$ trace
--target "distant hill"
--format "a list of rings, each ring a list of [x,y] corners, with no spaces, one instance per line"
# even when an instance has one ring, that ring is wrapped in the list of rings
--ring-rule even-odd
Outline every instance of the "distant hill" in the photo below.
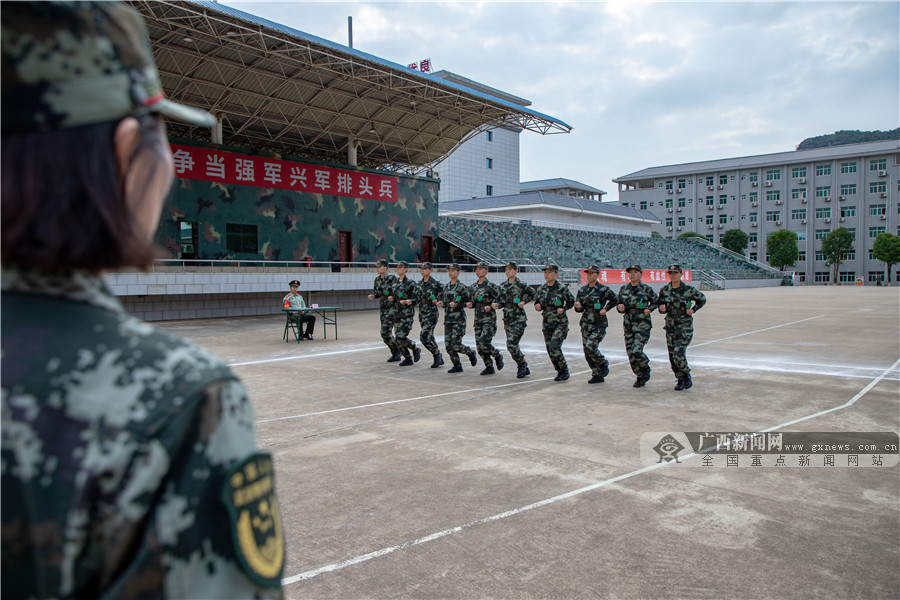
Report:
[[[838,131],[832,134],[824,135],[808,138],[802,141],[796,150],[802,150],[825,147],[885,140],[900,139],[900,128],[889,131],[870,131],[848,130]]]

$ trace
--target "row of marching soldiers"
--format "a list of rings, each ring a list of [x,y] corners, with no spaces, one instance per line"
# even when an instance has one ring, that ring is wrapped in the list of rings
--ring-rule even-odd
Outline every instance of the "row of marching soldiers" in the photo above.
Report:
[[[665,328],[670,364],[677,380],[675,390],[689,389],[693,384],[685,352],[693,337],[693,314],[706,304],[705,296],[695,288],[682,282],[683,269],[675,263],[667,268],[670,281],[657,293],[642,280],[643,270],[638,264],[626,268],[629,280],[617,294],[597,280],[601,269],[591,264],[585,270],[587,280],[574,297],[567,286],[557,282],[558,266],[550,263],[542,269],[546,283],[535,289],[518,279],[518,264],[509,261],[505,267],[506,281],[498,285],[487,280],[488,264],[478,262],[475,271],[477,282],[468,286],[459,282],[460,268],[455,262],[448,267],[449,283],[442,284],[433,277],[433,265],[427,261],[420,265],[421,281],[415,282],[408,277],[409,264],[403,260],[396,264],[397,276],[388,274],[388,261],[383,259],[377,262],[373,293],[369,297],[380,301],[381,337],[391,351],[389,362],[400,362],[399,366],[411,366],[420,359],[421,351],[409,335],[419,306],[420,342],[433,356],[432,368],[439,368],[445,362],[433,334],[440,308],[444,308],[445,346],[452,364],[449,373],[463,372],[460,355],[464,355],[474,367],[479,355],[485,365],[480,375],[490,375],[504,368],[503,355],[491,344],[497,329],[496,312],[502,308],[508,352],[517,365],[517,378],[523,378],[531,374],[519,344],[527,324],[525,306],[531,302],[543,318],[542,330],[549,357],[557,373],[555,381],[566,381],[571,376],[561,348],[568,334],[568,309],[583,313],[580,321],[584,354],[592,375],[588,383],[602,383],[609,372],[609,362],[599,350],[608,326],[607,311],[614,309],[622,314],[626,350],[632,370],[636,376],[633,388],[643,387],[650,378],[649,359],[643,351],[652,330],[651,313],[656,310],[665,315]],[[466,308],[474,309],[475,351],[462,342],[466,328]]]

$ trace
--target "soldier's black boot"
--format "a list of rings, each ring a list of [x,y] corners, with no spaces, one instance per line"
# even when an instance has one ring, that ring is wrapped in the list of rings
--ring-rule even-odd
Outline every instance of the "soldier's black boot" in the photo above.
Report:
[[[633,385],[634,388],[638,388],[642,387],[646,384],[646,380],[644,378],[644,372],[641,373],[641,374],[637,376],[636,380]]]
[[[601,370],[600,376],[601,378],[601,383],[605,377],[609,375],[610,372],[609,365],[608,361],[605,361]]]
[[[470,353],[467,354],[472,366],[475,366],[477,363],[477,356],[475,351],[470,349]]]
[[[462,368],[461,364],[455,363],[452,368],[448,370],[448,373],[458,373],[463,372],[463,368]]]
[[[418,362],[420,360],[421,354],[421,350],[418,346],[413,349],[413,358],[414,362]]]
[[[674,389],[674,390],[678,391],[682,391],[684,388],[684,384],[682,379],[678,379],[677,383]]]
[[[684,391],[692,387],[692,380],[690,376],[691,375],[687,375],[682,381]]]
[[[495,374],[495,370],[493,366],[488,366],[480,372],[480,375],[490,375]]]
[[[517,366],[518,368],[516,377],[520,379],[525,377],[530,374],[530,370],[528,368],[527,362],[524,362]]]
[[[649,367],[646,367],[642,375],[643,382],[646,384],[650,379],[650,375],[651,371]]]
[[[409,354],[404,354],[404,358],[403,358],[402,362],[400,362],[398,366],[403,367],[407,366],[411,366],[415,363],[414,362],[412,358]]]
[[[439,352],[435,355],[434,356],[434,360],[432,366],[431,364],[431,368],[437,368],[443,365],[444,361],[440,352]]]
[[[402,356],[400,352],[395,350],[391,357],[386,361],[389,362],[397,362],[401,360]]]
[[[559,371],[557,375],[554,379],[554,381],[564,381],[569,379],[570,375],[567,367],[565,367]]]
[[[497,370],[502,370],[504,366],[504,361],[502,355],[498,352],[496,356],[494,358],[496,365]]]
[[[604,377],[599,375],[593,375],[588,381],[589,384],[592,384],[601,383],[605,381]]]

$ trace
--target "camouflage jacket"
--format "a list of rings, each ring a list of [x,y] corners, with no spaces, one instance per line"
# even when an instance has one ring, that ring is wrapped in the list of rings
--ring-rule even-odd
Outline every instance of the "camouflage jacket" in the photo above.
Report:
[[[645,319],[649,321],[651,317],[643,315],[643,310],[648,309],[652,312],[658,306],[657,295],[650,286],[644,283],[640,283],[636,286],[633,286],[629,283],[621,287],[618,296],[618,304],[624,304],[625,308],[625,319]]]
[[[485,307],[490,305],[499,299],[499,287],[486,279],[480,283],[477,282],[469,286],[470,294],[474,309],[474,316],[476,321],[486,320],[491,321],[496,321],[496,313],[493,309],[490,311],[485,311]]]
[[[458,280],[455,284],[449,283],[444,285],[442,294],[439,298],[443,301],[445,310],[444,315],[444,323],[466,323],[465,303],[470,301],[471,298],[469,288]],[[456,302],[458,306],[450,308],[449,302]]]
[[[274,486],[271,457],[258,451],[255,441],[253,408],[243,386],[223,362],[192,343],[167,334],[126,314],[98,276],[79,272],[53,277],[4,269],[2,275],[2,466],[0,470],[2,597],[157,598],[278,598],[284,557],[284,538]]]
[[[427,282],[423,280],[418,283],[420,298],[419,303],[420,313],[429,313],[436,312],[438,309],[433,300],[440,300],[444,285],[431,276]]]
[[[557,281],[551,286],[546,283],[537,288],[536,295],[535,304],[540,304],[543,315],[543,319],[544,325],[555,325],[561,323],[568,323],[568,318],[565,312],[561,315],[557,313],[557,309],[561,307],[566,311],[572,308],[574,304],[574,298],[569,288]]]
[[[381,309],[388,309],[394,307],[394,303],[388,300],[388,298],[391,294],[392,289],[397,280],[396,276],[387,273],[384,277],[376,276],[374,282],[373,289],[373,293],[377,300],[379,298],[379,305]]]
[[[516,278],[513,283],[505,281],[499,285],[499,296],[497,302],[504,311],[504,321],[524,315],[524,309],[517,305],[522,302],[529,303],[533,301],[535,297],[535,290],[529,285]]]
[[[682,282],[677,289],[672,287],[671,283],[664,286],[661,290],[658,299],[658,305],[666,304],[666,320],[692,320],[692,315],[686,315],[686,309],[691,308],[695,312],[705,305],[706,301],[705,297],[700,291],[693,287]]]
[[[610,288],[598,282],[595,286],[585,285],[578,290],[576,297],[576,301],[583,305],[580,309],[576,307],[575,312],[583,312],[581,323],[596,323],[603,327],[607,326],[608,322],[607,315],[600,315],[600,310],[610,311],[615,309],[616,304],[618,303],[617,296]]]
[[[394,299],[394,304],[396,305],[396,309],[402,313],[414,313],[416,304],[420,301],[420,289],[417,283],[407,276],[402,280],[395,278],[391,290],[391,295]],[[409,305],[400,304],[400,300],[412,300],[413,303]]]

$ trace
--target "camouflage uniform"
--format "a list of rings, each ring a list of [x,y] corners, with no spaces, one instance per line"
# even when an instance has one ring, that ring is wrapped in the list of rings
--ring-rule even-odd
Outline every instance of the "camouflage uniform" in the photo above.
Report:
[[[373,290],[374,296],[379,299],[380,317],[381,326],[380,331],[381,338],[391,351],[392,355],[398,355],[400,351],[392,333],[395,317],[396,319],[396,304],[388,299],[397,280],[396,276],[389,274],[385,274],[385,276],[376,276],[374,281]]]
[[[623,323],[625,346],[633,372],[639,377],[650,373],[649,359],[643,351],[644,347],[649,340],[652,327],[651,316],[644,316],[644,310],[648,309],[652,312],[658,306],[657,295],[649,285],[643,283],[633,286],[629,283],[621,287],[618,297],[618,304],[624,304],[625,308]]]
[[[574,298],[569,288],[557,281],[551,286],[546,283],[537,288],[535,303],[541,305],[543,316],[543,325],[542,329],[546,347],[550,359],[556,371],[561,372],[567,369],[567,363],[562,351],[562,346],[568,334],[568,317],[566,313],[557,314],[557,309],[561,307],[565,310],[571,309],[574,304]]]
[[[270,456],[259,452],[255,443],[253,407],[242,384],[222,361],[195,345],[162,332],[126,314],[98,276],[80,272],[54,278],[3,267],[2,280],[2,454],[0,520],[2,527],[2,597],[7,598],[46,597],[115,598],[119,597],[246,598],[278,597],[285,550]]]
[[[415,308],[420,299],[418,285],[410,277],[406,276],[402,280],[395,278],[391,290],[391,295],[394,299],[394,315],[393,319],[394,333],[394,340],[396,347],[404,357],[411,358],[411,352],[418,356],[419,351],[414,341],[408,337],[415,320]],[[408,305],[401,304],[399,300],[412,300],[412,304]]]
[[[460,352],[470,357],[474,356],[474,351],[462,342],[466,329],[466,316],[464,305],[470,301],[469,287],[458,281],[454,284],[450,283],[444,285],[441,299],[444,303],[445,311],[444,315],[445,347],[454,367],[461,367],[459,356]],[[448,306],[450,302],[454,302],[458,305],[452,308]]]
[[[600,310],[614,310],[617,303],[617,296],[611,289],[597,281],[596,286],[585,285],[579,289],[575,300],[581,303],[581,308],[575,308],[575,312],[583,312],[580,323],[585,359],[591,369],[592,375],[600,378],[608,374],[608,362],[598,348],[605,337],[608,325],[608,319],[606,315],[601,315]]]
[[[519,343],[524,334],[527,324],[527,317],[524,308],[518,306],[520,302],[531,303],[535,297],[535,289],[517,278],[513,283],[505,281],[499,285],[499,294],[497,302],[503,309],[503,320],[506,338],[506,345],[511,357],[520,366],[527,364],[524,356],[519,347]]]
[[[440,355],[440,351],[433,334],[439,317],[439,309],[432,301],[442,298],[443,285],[432,276],[428,281],[420,281],[418,285],[420,297],[419,306],[420,340],[423,346],[437,359]]]
[[[686,350],[693,338],[693,316],[685,313],[686,309],[691,308],[695,312],[705,305],[707,299],[699,290],[682,282],[677,289],[667,284],[661,289],[658,300],[658,305],[666,304],[665,321],[666,339],[671,368],[679,381],[690,379],[690,370],[686,357]]]
[[[492,309],[486,312],[485,308],[499,299],[499,289],[497,285],[485,279],[482,283],[476,282],[469,287],[470,295],[474,308],[474,331],[476,339],[476,349],[487,370],[493,367],[493,360],[497,361],[498,367],[502,369],[502,359],[498,350],[491,344],[497,330],[497,323],[496,312]]]

